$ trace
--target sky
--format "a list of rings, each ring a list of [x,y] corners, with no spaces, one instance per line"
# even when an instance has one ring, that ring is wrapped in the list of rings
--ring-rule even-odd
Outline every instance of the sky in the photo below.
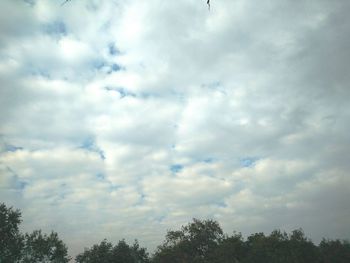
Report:
[[[322,237],[350,239],[350,135],[350,48],[350,1],[316,0],[303,1],[281,0],[212,0],[210,12],[205,1],[191,0],[165,1],[161,0],[73,0],[63,5],[61,0],[0,0],[0,200],[23,211],[22,231],[41,229],[46,232],[55,230],[69,247],[69,253],[73,256],[105,238],[114,243],[124,238],[131,243],[135,238],[151,252],[162,242],[168,229],[174,230],[196,218],[217,220],[228,235],[235,230],[245,235],[261,231],[268,233],[274,229],[291,230],[301,228],[317,243]]]

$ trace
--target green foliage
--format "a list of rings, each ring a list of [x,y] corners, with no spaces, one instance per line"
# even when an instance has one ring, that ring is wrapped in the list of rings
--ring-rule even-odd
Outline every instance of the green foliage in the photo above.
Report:
[[[5,263],[12,263],[18,261],[21,257],[21,252],[23,245],[23,238],[19,231],[19,225],[21,222],[21,214],[19,210],[15,210],[11,207],[7,208],[5,204],[0,203],[0,262]]]
[[[75,258],[76,263],[257,263],[350,263],[350,244],[346,241],[323,239],[318,247],[306,237],[302,229],[295,230],[288,234],[279,230],[274,230],[269,236],[262,233],[255,233],[244,239],[241,234],[235,232],[230,236],[224,234],[218,222],[211,220],[203,220],[193,219],[193,221],[179,230],[173,231],[169,230],[162,245],[159,246],[154,255],[150,258],[145,248],[141,248],[136,239],[133,245],[128,245],[123,239],[115,246],[106,240],[87,249]],[[0,202],[0,263],[68,263],[70,259],[68,255],[67,248],[54,231],[48,235],[38,230],[30,234],[20,234],[19,227],[21,220],[21,212]]]
[[[123,240],[119,241],[117,245],[113,247],[113,245],[105,240],[103,240],[99,245],[95,245],[89,249],[85,249],[85,251],[76,257],[76,262],[81,263],[149,263],[149,258],[145,248],[140,248],[137,239],[131,247]]]
[[[85,249],[85,251],[77,256],[76,258],[76,262],[83,263],[95,263],[99,262],[102,263],[107,263],[112,262],[112,257],[113,245],[105,240],[104,240],[98,245],[92,245],[94,246],[90,248],[92,249]]]
[[[210,256],[209,261],[213,263],[230,263],[241,262],[241,261],[246,255],[247,249],[243,240],[243,236],[239,233],[235,233],[231,236],[225,236],[221,241],[217,247]]]
[[[217,221],[209,220],[201,221],[197,219],[193,219],[193,221],[179,231],[168,231],[165,242],[157,250],[154,257],[154,262],[175,262],[173,263],[182,262],[192,262],[196,263],[205,262],[209,262],[210,255],[214,252],[223,237],[223,232]]]
[[[22,261],[20,262],[27,263],[47,263],[45,262],[64,263],[69,262],[69,260],[67,248],[63,242],[59,239],[57,233],[53,232],[49,235],[43,234],[42,235],[41,230],[37,230],[30,234],[25,234],[25,242],[24,248],[22,254]]]
[[[289,262],[295,262],[306,263],[319,262],[319,258],[317,248],[312,242],[312,241],[307,238],[301,228],[297,230],[294,230],[290,236],[289,241],[289,247],[290,257]]]
[[[0,203],[0,262],[3,263],[55,263],[67,263],[70,259],[68,256],[67,248],[63,242],[58,237],[57,233],[52,232],[50,235],[42,234],[40,230],[32,233],[24,235],[20,233],[19,228],[21,221],[21,214],[19,210],[15,210],[11,207],[7,208],[5,204]]]
[[[223,235],[220,227],[217,222],[211,221],[202,221],[196,220],[178,231],[168,231],[165,242],[158,249],[154,255],[153,260],[154,263],[193,263],[191,262],[210,263],[291,263],[343,263],[350,262],[350,246],[348,242],[323,240],[318,248],[313,242],[307,238],[301,229],[294,230],[290,235],[279,230],[274,230],[271,234],[266,236],[264,233],[257,233],[250,235],[245,241],[240,233],[235,233],[231,236]]]
[[[322,259],[321,263],[341,263],[350,262],[350,243],[346,241],[334,240],[329,240],[323,239],[320,244],[319,247],[320,254]]]

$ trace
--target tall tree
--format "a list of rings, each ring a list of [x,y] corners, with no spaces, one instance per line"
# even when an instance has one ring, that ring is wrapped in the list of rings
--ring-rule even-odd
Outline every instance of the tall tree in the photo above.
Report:
[[[235,233],[231,236],[225,236],[220,242],[216,249],[209,256],[209,261],[213,263],[236,263],[241,262],[241,261],[246,255],[247,250],[242,235],[239,233]]]
[[[32,233],[25,235],[25,239],[24,246],[22,254],[22,263],[45,263],[49,262],[56,263],[65,263],[69,262],[68,251],[66,245],[59,238],[57,233],[53,232],[52,231],[50,235],[42,234],[41,230],[37,230]]]
[[[91,247],[90,249],[85,249],[84,252],[76,256],[76,259],[75,259],[77,263],[111,263],[112,261],[112,257],[113,245],[109,242],[106,241],[108,240],[103,240],[100,244],[96,244]]]
[[[7,207],[4,203],[0,203],[0,262],[5,263],[12,263],[18,261],[21,257],[21,253],[23,245],[23,238],[19,230],[19,225],[21,222],[21,214],[19,210],[15,210],[11,207]]]
[[[52,232],[50,235],[42,234],[40,230],[34,231],[33,233],[24,235],[20,233],[19,228],[21,221],[21,213],[19,210],[15,210],[11,207],[8,208],[5,204],[0,203],[0,263],[66,263],[70,261],[66,245],[58,237],[57,233]]]
[[[197,219],[192,219],[194,221],[183,227],[178,231],[168,231],[163,245],[159,246],[154,256],[154,262],[163,263],[167,262],[171,263],[184,262],[191,262],[195,263],[204,262],[208,262],[209,255],[216,249],[220,241],[223,237],[223,231],[217,222],[212,220],[206,220],[202,221]]]
[[[321,260],[322,263],[343,263],[350,262],[350,243],[347,241],[333,240],[329,240],[323,239],[320,244],[319,247],[320,252]]]
[[[296,229],[298,230],[293,230],[291,236],[290,234],[289,243],[289,250],[291,254],[291,261],[293,262],[308,263],[319,262],[319,255],[316,247],[311,240],[306,237],[302,229]]]

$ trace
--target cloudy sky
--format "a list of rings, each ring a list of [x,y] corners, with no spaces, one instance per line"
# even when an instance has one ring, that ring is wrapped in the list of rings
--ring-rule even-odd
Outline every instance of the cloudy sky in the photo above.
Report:
[[[21,228],[25,231],[41,228],[45,231],[56,230],[69,247],[71,256],[104,238],[114,242],[124,238],[128,241],[138,238],[141,244],[152,251],[163,239],[167,229],[175,229],[195,218],[218,220],[227,233],[237,230],[245,235],[259,231],[269,231],[279,228],[289,231],[301,227],[317,243],[321,237],[350,238],[350,159],[350,73],[350,1],[317,0],[299,1],[212,0],[210,12],[204,0],[146,0],[73,0],[61,7],[62,0],[0,0],[0,201],[21,209],[24,221]]]

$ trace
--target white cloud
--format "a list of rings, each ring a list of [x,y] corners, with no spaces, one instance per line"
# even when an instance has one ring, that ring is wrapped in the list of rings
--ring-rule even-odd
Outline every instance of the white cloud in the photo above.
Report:
[[[239,230],[246,234],[278,228],[291,229],[301,227],[317,241],[323,236],[334,238],[350,238],[346,219],[350,216],[349,197],[349,126],[348,51],[349,21],[346,2],[312,1],[303,4],[290,1],[276,1],[261,3],[250,1],[213,1],[210,13],[203,1],[167,1],[153,0],[142,3],[138,1],[72,1],[60,7],[60,1],[41,0],[32,5],[22,1],[7,1],[0,3],[0,90],[1,114],[0,199],[22,209],[24,218],[23,228],[27,231],[36,228],[58,231],[68,244],[73,255],[105,237],[112,240],[139,238],[142,244],[152,249],[162,240],[166,229],[179,227],[195,217],[213,217],[223,224],[226,231]]]

